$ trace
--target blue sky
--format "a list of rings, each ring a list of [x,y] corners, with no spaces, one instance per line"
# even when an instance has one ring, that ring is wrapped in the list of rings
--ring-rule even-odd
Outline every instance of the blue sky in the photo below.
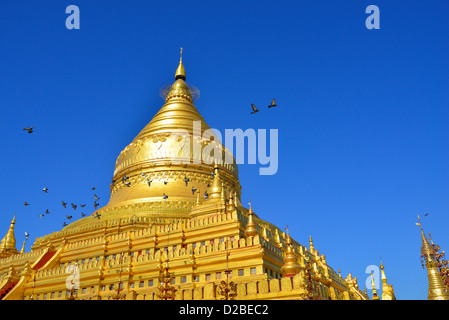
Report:
[[[20,250],[25,230],[32,235],[25,249],[30,249],[35,238],[61,229],[66,216],[59,202],[86,203],[91,213],[94,192],[100,197],[100,204],[105,206],[109,197],[109,186],[118,154],[150,120],[163,104],[158,89],[172,81],[179,59],[179,48],[183,47],[187,81],[200,89],[201,97],[195,104],[209,125],[223,132],[227,128],[279,129],[279,171],[273,176],[259,176],[259,165],[239,165],[244,204],[251,198],[254,210],[262,218],[282,228],[289,225],[291,235],[302,244],[308,244],[309,233],[313,236],[315,248],[326,255],[328,264],[345,276],[350,272],[359,279],[359,285],[363,290],[368,265],[378,265],[381,255],[389,282],[393,285],[398,299],[427,299],[427,277],[419,262],[420,242],[417,214],[431,213],[421,220],[426,232],[431,232],[434,241],[449,251],[449,241],[446,237],[449,207],[448,97],[449,51],[447,15],[449,4],[443,1],[239,1],[132,1],[23,1],[3,1],[0,5],[0,107],[1,161],[2,183],[0,187],[0,234],[5,234],[15,211],[17,245]],[[365,8],[372,3],[380,8],[380,30],[367,30]],[[80,10],[80,30],[67,30],[65,7],[76,4]],[[251,102],[264,109],[255,116],[249,115]],[[278,109],[265,109],[273,97],[277,99]],[[36,131],[29,136],[22,128],[33,125]],[[53,212],[42,220],[37,216],[47,209]],[[47,195],[41,191],[45,185],[51,190]],[[79,212],[71,210],[73,218],[80,218]],[[24,200],[32,204],[25,208]]]

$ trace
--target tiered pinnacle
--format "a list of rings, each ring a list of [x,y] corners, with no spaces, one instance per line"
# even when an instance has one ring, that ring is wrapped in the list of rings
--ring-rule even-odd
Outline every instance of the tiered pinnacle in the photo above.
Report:
[[[430,300],[449,300],[449,290],[444,283],[439,271],[435,257],[436,252],[426,237],[423,230],[419,216],[418,217],[419,222],[416,224],[420,226],[421,232],[422,247],[421,248],[421,257],[424,261],[427,269],[429,283],[428,298]]]
[[[12,220],[8,231],[4,238],[1,240],[0,245],[0,257],[6,257],[10,255],[19,253],[19,252],[16,248],[16,242],[14,234],[15,217],[15,213],[14,216],[13,220]]]

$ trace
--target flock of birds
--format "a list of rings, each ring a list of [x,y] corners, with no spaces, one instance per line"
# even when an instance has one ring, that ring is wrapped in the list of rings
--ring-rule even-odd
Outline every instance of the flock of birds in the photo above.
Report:
[[[125,174],[122,178],[121,180],[127,187],[131,187],[131,182],[127,181],[130,179]],[[154,182],[143,172],[141,172],[142,177],[147,181],[148,187],[151,187],[151,183]],[[185,185],[187,188],[190,181],[186,174],[184,178]],[[192,195],[194,195],[196,191],[200,191],[198,189],[193,186],[191,187]],[[207,191],[207,189],[203,195],[206,200],[208,200],[209,195]],[[164,193],[163,193],[162,197],[165,202],[169,198],[167,197],[169,196]],[[212,169],[211,171],[212,179],[214,179],[215,175]],[[164,185],[168,185],[168,181],[164,180]],[[112,180],[112,184],[115,184],[116,180]],[[210,187],[210,184],[208,182],[207,187]]]
[[[254,114],[260,111],[254,104],[251,104],[252,110],[254,110],[250,113],[253,114]],[[270,105],[268,105],[268,108],[276,107],[277,106],[276,101],[274,98],[273,100],[272,100]]]
[[[99,206],[98,200],[100,199],[95,193],[94,195],[94,205],[95,209]],[[45,213],[43,214],[38,214],[39,218],[43,218],[47,215],[51,213],[49,209],[46,209]],[[71,207],[75,210],[77,210],[78,206],[77,204],[71,203],[70,202]],[[68,203],[64,201],[61,201],[62,207],[67,208]],[[44,193],[48,193],[49,189],[45,186],[42,190]],[[66,215],[67,220],[70,220],[74,217],[71,215]],[[30,205],[27,201],[25,201],[23,206],[27,207]],[[87,204],[80,204],[79,207],[83,209],[86,205]],[[94,214],[93,216],[94,218],[98,218],[101,216],[98,214]],[[84,217],[87,215],[85,213],[81,212],[81,216]],[[63,222],[63,226],[67,226],[67,222]],[[92,190],[95,190],[95,187],[93,187]]]

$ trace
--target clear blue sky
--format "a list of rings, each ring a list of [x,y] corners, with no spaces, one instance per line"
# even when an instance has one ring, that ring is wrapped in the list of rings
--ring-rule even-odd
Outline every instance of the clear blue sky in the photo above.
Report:
[[[421,220],[426,232],[431,232],[435,242],[448,251],[447,227],[449,222],[448,120],[449,30],[447,1],[362,1],[358,0],[284,1],[162,1],[62,0],[27,1],[17,0],[0,2],[0,133],[1,137],[0,236],[5,234],[15,211],[17,248],[21,247],[25,230],[32,235],[26,249],[30,249],[35,238],[61,229],[67,212],[80,219],[79,210],[63,209],[59,201],[86,203],[90,214],[93,209],[93,186],[102,206],[109,200],[109,186],[118,154],[150,120],[163,104],[158,92],[163,85],[172,82],[179,58],[179,48],[183,46],[187,80],[201,90],[201,98],[195,104],[209,125],[223,132],[228,128],[279,129],[279,171],[273,176],[258,176],[259,165],[240,165],[240,181],[243,187],[243,203],[252,200],[253,208],[260,217],[282,228],[288,224],[293,238],[305,245],[311,233],[316,248],[327,257],[328,264],[345,276],[350,272],[357,277],[363,291],[367,265],[378,265],[380,255],[398,299],[427,299],[427,277],[419,262],[420,236],[416,222],[418,214],[431,213]],[[80,30],[66,30],[66,6],[76,4],[81,12]],[[367,30],[365,9],[370,3],[380,7],[380,30]],[[275,97],[279,107],[250,116],[250,103],[264,108]],[[42,220],[38,217],[46,208],[53,212]],[[33,125],[36,131],[30,135],[21,129]],[[40,191],[45,185],[51,190],[47,195]],[[25,208],[24,200],[32,204]]]

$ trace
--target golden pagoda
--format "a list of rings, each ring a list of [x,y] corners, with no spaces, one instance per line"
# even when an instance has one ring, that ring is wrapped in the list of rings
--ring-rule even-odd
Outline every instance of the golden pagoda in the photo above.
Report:
[[[110,199],[107,205],[59,230],[36,239],[29,252],[18,252],[15,248],[14,228],[15,218],[2,242],[0,264],[0,299],[11,300],[157,300],[164,299],[187,300],[220,300],[225,296],[237,300],[279,299],[302,299],[367,300],[367,294],[360,290],[356,279],[350,275],[345,279],[327,264],[325,255],[314,248],[310,239],[310,250],[296,241],[276,226],[260,218],[253,210],[251,204],[247,210],[241,203],[242,188],[239,181],[237,164],[217,161],[207,150],[219,150],[232,160],[232,154],[215,138],[206,134],[210,129],[194,105],[194,92],[186,82],[186,74],[181,55],[174,82],[164,95],[165,103],[151,120],[118,156],[110,188]]]

